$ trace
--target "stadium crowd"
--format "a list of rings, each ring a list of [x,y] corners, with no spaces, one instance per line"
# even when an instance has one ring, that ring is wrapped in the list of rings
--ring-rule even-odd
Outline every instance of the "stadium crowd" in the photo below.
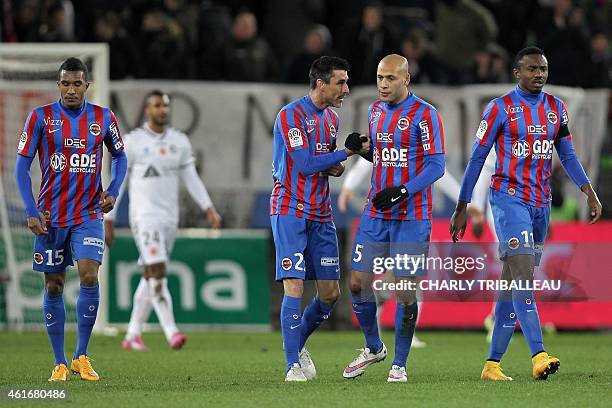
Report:
[[[379,58],[394,51],[409,59],[412,83],[459,84],[509,82],[510,57],[527,44],[537,44],[544,49],[551,65],[549,84],[606,88],[611,84],[610,27],[612,3],[605,0],[532,0],[512,1],[490,0],[398,0],[376,1],[352,0],[225,0],[92,0],[88,1],[60,0],[3,0],[0,10],[0,26],[3,42],[106,42],[110,44],[111,60],[111,79],[138,78],[285,82],[300,83],[306,81],[308,68],[313,60],[326,53],[346,57],[352,65],[351,84],[371,83]],[[575,67],[581,67],[582,75],[575,75]]]

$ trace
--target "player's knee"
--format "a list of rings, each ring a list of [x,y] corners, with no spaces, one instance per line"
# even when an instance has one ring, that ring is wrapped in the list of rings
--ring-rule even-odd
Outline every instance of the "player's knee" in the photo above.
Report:
[[[417,302],[416,291],[396,291],[396,295],[397,301],[398,304],[402,304],[405,306],[409,306]]]
[[[339,298],[340,294],[340,289],[338,288],[334,288],[333,290],[327,293],[323,294],[319,294],[319,298],[321,302],[328,304],[335,304]]]
[[[300,279],[283,279],[284,293],[289,296],[301,298],[303,294],[303,281]]]
[[[361,296],[371,290],[371,282],[367,281],[363,279],[359,276],[352,273],[349,280],[349,287],[351,294],[357,296]]]
[[[515,256],[509,256],[506,261],[511,273],[513,280],[533,280],[534,265],[535,261],[533,255],[517,255]]]
[[[49,296],[58,296],[62,294],[63,292],[64,286],[64,282],[60,280],[49,280],[45,282],[45,288]]]
[[[98,282],[98,274],[97,270],[87,270],[85,271],[84,271],[80,274],[81,278],[81,284],[87,286],[93,286],[97,284]]]
[[[164,282],[162,279],[152,277],[148,279],[148,282],[150,291],[150,295],[156,298],[160,298],[162,295],[163,288]]]

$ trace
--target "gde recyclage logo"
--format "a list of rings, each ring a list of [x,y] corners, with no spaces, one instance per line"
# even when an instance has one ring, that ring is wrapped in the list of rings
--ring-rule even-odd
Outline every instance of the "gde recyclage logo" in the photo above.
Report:
[[[512,153],[514,157],[521,158],[525,158],[531,155],[531,158],[535,160],[541,159],[548,160],[552,158],[552,154],[554,147],[554,140],[535,140],[532,147],[527,141],[521,141],[519,140],[514,143],[512,147]]]
[[[524,141],[517,141],[513,144],[512,149],[512,153],[515,157],[519,158],[523,158],[528,156],[530,153],[530,147],[528,142]]]
[[[67,160],[64,154],[56,152],[50,156],[49,160],[50,166],[55,172],[59,172],[63,171],[66,167],[67,163]]]

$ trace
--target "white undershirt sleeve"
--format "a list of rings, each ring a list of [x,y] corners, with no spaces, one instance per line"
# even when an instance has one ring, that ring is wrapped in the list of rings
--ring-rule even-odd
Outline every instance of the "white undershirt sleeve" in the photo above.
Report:
[[[360,156],[349,170],[343,182],[342,189],[344,189],[352,191],[358,188],[359,184],[362,183],[363,179],[370,174],[371,176],[372,167],[372,163],[366,160],[361,157]]]
[[[460,190],[460,186],[457,180],[446,170],[444,174],[440,179],[435,182],[434,186],[438,189],[451,200],[456,202],[459,196]]]
[[[204,184],[197,173],[194,163],[192,162],[180,169],[180,176],[190,195],[203,211],[205,211],[214,206]]]

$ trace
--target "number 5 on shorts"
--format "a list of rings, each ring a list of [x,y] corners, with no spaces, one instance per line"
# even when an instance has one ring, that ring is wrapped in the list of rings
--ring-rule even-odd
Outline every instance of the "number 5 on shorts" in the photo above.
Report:
[[[363,247],[363,245],[361,244],[356,244],[355,251],[355,256],[352,260],[355,262],[360,262],[362,258],[362,254],[361,251]]]

